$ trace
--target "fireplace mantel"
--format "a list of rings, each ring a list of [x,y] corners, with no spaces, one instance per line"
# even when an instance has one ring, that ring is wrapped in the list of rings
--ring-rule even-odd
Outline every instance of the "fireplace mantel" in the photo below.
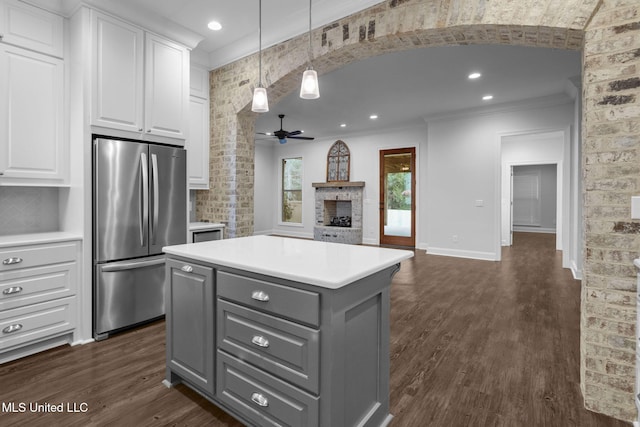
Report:
[[[351,187],[365,187],[365,181],[336,181],[334,182],[312,183],[312,187],[319,188],[330,188]]]

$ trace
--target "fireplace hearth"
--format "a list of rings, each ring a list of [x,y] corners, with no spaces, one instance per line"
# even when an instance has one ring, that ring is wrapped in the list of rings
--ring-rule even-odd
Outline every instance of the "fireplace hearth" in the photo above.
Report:
[[[353,244],[362,244],[362,221],[364,182],[329,182],[327,183],[312,183],[315,188],[315,206],[316,224],[314,228],[314,240]]]

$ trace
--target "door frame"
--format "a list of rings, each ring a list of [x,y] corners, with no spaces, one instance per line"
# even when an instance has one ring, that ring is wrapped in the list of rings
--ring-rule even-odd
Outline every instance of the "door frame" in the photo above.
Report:
[[[386,245],[415,247],[416,243],[416,200],[417,196],[416,187],[416,177],[417,173],[416,166],[416,147],[403,147],[405,148],[382,149],[379,150],[379,245]],[[411,161],[410,166],[412,175],[411,176],[411,236],[407,237],[401,236],[385,236],[384,231],[385,194],[384,175],[384,157],[391,154],[411,154]]]

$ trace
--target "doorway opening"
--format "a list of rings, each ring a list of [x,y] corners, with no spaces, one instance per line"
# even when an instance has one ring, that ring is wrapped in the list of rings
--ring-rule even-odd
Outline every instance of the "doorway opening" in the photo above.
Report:
[[[511,242],[513,245],[513,233],[537,233],[556,234],[557,218],[557,164],[534,164],[532,165],[512,165],[511,170],[511,232],[512,236]]]
[[[415,188],[416,184],[415,175],[415,147],[408,148],[380,150],[380,244],[400,246],[415,247]]]

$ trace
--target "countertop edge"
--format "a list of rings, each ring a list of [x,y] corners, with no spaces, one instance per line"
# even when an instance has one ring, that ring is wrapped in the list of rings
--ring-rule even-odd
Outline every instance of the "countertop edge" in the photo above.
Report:
[[[8,247],[50,243],[69,241],[82,241],[83,237],[79,234],[68,232],[64,232],[51,232],[35,233],[12,235],[0,236],[0,248],[4,248]]]
[[[167,254],[220,266],[237,269],[287,280],[289,280],[329,289],[339,289],[356,281],[383,270],[399,263],[414,256],[413,252],[406,250],[398,250],[397,256],[390,258],[384,262],[379,264],[374,268],[355,274],[343,277],[340,281],[328,281],[315,277],[293,274],[276,270],[257,267],[251,264],[231,262],[227,260],[219,260],[211,257],[192,253],[188,253],[168,247],[162,249]]]

